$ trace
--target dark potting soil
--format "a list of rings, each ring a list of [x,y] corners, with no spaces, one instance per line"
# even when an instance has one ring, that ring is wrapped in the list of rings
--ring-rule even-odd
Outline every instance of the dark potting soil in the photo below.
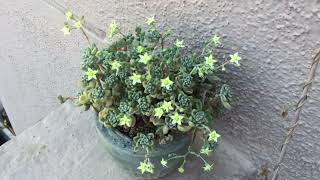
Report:
[[[9,140],[11,139],[1,130],[0,131],[0,146]]]
[[[12,127],[8,117],[4,109],[0,109],[0,146],[9,140],[10,140],[9,136],[4,132],[2,128],[6,128],[14,135],[15,135],[14,131]]]
[[[151,123],[148,121],[147,117],[137,117],[136,120],[136,122],[134,126],[130,128],[120,127],[117,128],[119,131],[128,137],[130,137],[132,139],[139,133],[147,134],[150,133],[155,133],[156,131],[156,126],[155,126]]]

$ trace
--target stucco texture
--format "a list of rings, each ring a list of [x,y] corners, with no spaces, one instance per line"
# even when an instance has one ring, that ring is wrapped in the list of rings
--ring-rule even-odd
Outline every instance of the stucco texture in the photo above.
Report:
[[[234,89],[235,103],[232,110],[223,118],[215,120],[220,134],[234,142],[238,150],[242,152],[258,167],[265,163],[271,164],[276,158],[282,138],[289,123],[280,119],[281,110],[285,104],[291,106],[297,101],[302,89],[302,84],[306,78],[311,62],[312,55],[315,49],[320,47],[320,2],[315,0],[301,1],[297,0],[287,1],[240,0],[234,1],[186,0],[147,1],[137,0],[55,0],[60,4],[80,15],[84,15],[88,22],[101,29],[106,29],[107,25],[114,19],[120,23],[124,30],[128,30],[136,24],[144,24],[146,17],[154,15],[160,28],[170,26],[174,31],[175,37],[183,38],[189,49],[197,48],[202,41],[215,33],[220,35],[226,50],[239,52],[242,58],[242,64],[240,69],[228,70],[224,76]],[[1,83],[0,94],[1,100],[15,126],[21,131],[45,115],[56,106],[55,96],[60,93],[71,95],[76,92],[76,80],[79,76],[79,64],[80,50],[86,41],[77,33],[69,37],[63,37],[60,30],[63,23],[63,15],[42,1],[28,0],[21,2],[17,0],[7,1],[1,0],[0,13],[0,23],[2,30],[0,37],[0,76]],[[292,179],[313,180],[320,179],[320,116],[319,112],[320,100],[320,78],[317,77],[301,118],[302,122],[293,140],[290,144],[284,167],[281,173],[280,179]],[[320,76],[319,70],[316,76]]]

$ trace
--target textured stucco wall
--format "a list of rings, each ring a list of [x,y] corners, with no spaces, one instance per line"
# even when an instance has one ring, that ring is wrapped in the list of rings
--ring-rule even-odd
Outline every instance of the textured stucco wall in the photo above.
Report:
[[[190,44],[190,48],[195,47],[207,37],[214,33],[220,34],[226,49],[238,51],[243,59],[241,69],[229,72],[226,77],[234,88],[236,99],[236,104],[233,109],[225,118],[216,120],[221,134],[232,139],[240,151],[246,154],[257,166],[274,160],[287,123],[281,120],[280,113],[283,105],[295,103],[301,91],[301,84],[306,77],[310,63],[313,50],[320,47],[320,2],[315,0],[269,1],[258,0],[252,1],[239,0],[232,1],[186,0],[147,1],[137,0],[57,0],[57,2],[73,10],[78,14],[84,14],[87,20],[103,30],[114,19],[121,23],[122,27],[128,29],[138,23],[144,23],[147,16],[155,15],[160,27],[169,26],[174,30],[177,37],[184,38],[186,44]],[[79,77],[79,51],[85,41],[78,33],[66,38],[61,34],[60,30],[63,23],[63,16],[42,1],[28,0],[21,2],[17,0],[6,1],[1,0],[0,13],[0,23],[2,30],[0,36],[0,78],[1,82],[0,95],[4,105],[19,132],[45,115],[56,106],[55,96],[60,93],[73,94],[76,88],[75,80]],[[319,112],[320,100],[320,77],[314,84],[311,96],[303,112],[302,123],[290,146],[281,178],[311,180],[320,179],[320,116]]]
[[[33,0],[20,1],[16,0],[10,1],[0,0],[0,24],[1,28],[0,39],[0,98],[10,118],[17,133],[19,133],[45,116],[57,106],[58,106],[56,97],[59,93],[63,93],[71,95],[75,93],[77,84],[75,80],[78,76],[79,72],[79,63],[80,49],[84,44],[80,35],[75,34],[72,38],[64,38],[60,30],[65,18],[55,10],[49,7],[43,1]]]

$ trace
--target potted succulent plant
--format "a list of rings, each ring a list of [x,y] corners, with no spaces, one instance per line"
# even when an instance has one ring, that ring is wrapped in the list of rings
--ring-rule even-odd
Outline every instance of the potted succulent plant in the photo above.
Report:
[[[171,32],[160,33],[153,17],[147,19],[146,28],[136,27],[133,32],[125,34],[121,32],[115,21],[112,22],[106,35],[113,41],[107,47],[99,48],[90,42],[82,27],[84,19],[76,17],[69,11],[65,14],[68,20],[65,24],[63,31],[67,36],[74,29],[80,29],[86,36],[90,46],[85,48],[82,54],[81,68],[84,72],[80,80],[81,90],[77,98],[77,103],[87,109],[91,107],[97,112],[96,126],[98,133],[106,144],[106,148],[117,162],[132,175],[149,179],[161,177],[176,169],[182,173],[188,156],[192,155],[198,157],[203,163],[203,171],[209,171],[213,168],[213,164],[205,159],[215,149],[220,135],[212,129],[213,117],[220,109],[230,109],[231,97],[229,86],[225,85],[217,76],[217,71],[224,71],[227,65],[240,66],[238,53],[227,55],[216,54],[216,50],[222,47],[219,36],[215,35],[205,42],[200,52],[188,53],[182,40],[177,39],[172,43],[166,42]],[[196,151],[191,148],[197,134],[202,142],[201,148]]]

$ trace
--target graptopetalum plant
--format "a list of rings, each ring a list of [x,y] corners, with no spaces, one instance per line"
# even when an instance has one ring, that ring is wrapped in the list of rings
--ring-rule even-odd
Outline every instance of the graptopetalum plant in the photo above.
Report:
[[[196,151],[192,150],[191,143],[186,154],[170,154],[161,160],[161,165],[166,166],[168,162],[174,159],[182,158],[183,162],[177,171],[184,172],[184,165],[188,155],[193,155],[199,158],[204,163],[203,167],[204,171],[210,171],[214,166],[205,159],[214,149],[220,136],[216,131],[211,128],[214,112],[218,112],[220,108],[230,109],[232,95],[228,85],[222,84],[217,75],[217,71],[225,71],[227,65],[240,66],[238,53],[227,55],[218,54],[216,50],[221,47],[220,37],[216,35],[206,41],[200,52],[188,53],[185,49],[183,40],[176,39],[174,43],[164,43],[170,35],[170,30],[160,34],[153,17],[147,19],[147,26],[145,30],[138,26],[133,32],[125,34],[118,27],[115,21],[111,23],[107,35],[110,39],[117,37],[109,46],[99,49],[95,44],[91,44],[82,27],[83,18],[76,18],[71,11],[65,13],[67,20],[63,29],[64,34],[68,35],[72,29],[80,29],[89,42],[89,47],[85,48],[82,54],[82,60],[81,67],[84,73],[80,80],[82,89],[78,96],[77,103],[88,109],[92,106],[98,113],[99,121],[107,128],[114,128],[134,140],[134,150],[146,152],[145,159],[137,168],[143,173],[154,173],[154,166],[149,157],[155,144],[169,143],[178,135],[191,136],[193,144],[196,134],[200,134],[202,143],[201,149]],[[223,62],[218,62],[218,57]]]

